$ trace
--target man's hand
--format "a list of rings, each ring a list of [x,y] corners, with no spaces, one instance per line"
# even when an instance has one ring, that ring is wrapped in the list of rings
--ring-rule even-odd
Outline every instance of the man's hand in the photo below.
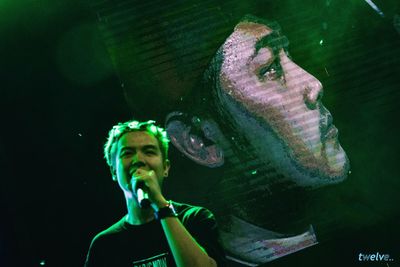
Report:
[[[153,170],[146,170],[142,168],[138,168],[133,174],[131,182],[132,186],[132,191],[133,189],[135,196],[137,193],[137,189],[140,188],[148,194],[151,205],[154,210],[157,210],[162,207],[168,205],[168,201],[163,197],[162,193],[159,180],[163,178],[158,178]]]

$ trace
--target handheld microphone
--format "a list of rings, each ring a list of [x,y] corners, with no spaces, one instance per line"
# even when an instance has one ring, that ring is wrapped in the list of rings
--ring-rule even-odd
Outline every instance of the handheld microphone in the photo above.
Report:
[[[136,192],[137,196],[138,202],[141,208],[149,208],[151,203],[151,202],[149,199],[148,193],[143,190],[144,186],[144,183],[139,183],[137,186]]]

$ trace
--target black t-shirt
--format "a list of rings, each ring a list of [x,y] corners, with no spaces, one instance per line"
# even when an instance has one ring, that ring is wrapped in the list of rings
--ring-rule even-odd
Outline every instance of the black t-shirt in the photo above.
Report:
[[[126,223],[125,217],[104,231],[95,236],[90,246],[85,265],[85,267],[127,267],[176,266],[160,222],[156,220],[140,225],[133,225]],[[172,202],[178,214],[178,218],[197,242],[207,253],[211,257],[217,262],[218,266],[224,266],[224,253],[218,241],[218,232],[216,222],[212,213],[208,209]]]

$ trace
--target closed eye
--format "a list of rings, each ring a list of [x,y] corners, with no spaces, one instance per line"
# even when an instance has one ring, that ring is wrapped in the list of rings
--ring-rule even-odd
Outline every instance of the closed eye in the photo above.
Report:
[[[122,152],[121,150],[120,156],[123,157],[129,156],[133,154],[133,151],[129,150],[123,150]]]
[[[265,81],[265,80],[272,81],[280,79],[282,77],[283,73],[282,67],[279,61],[279,60],[278,56],[271,64],[264,66],[259,69],[258,75],[260,79],[260,80]]]
[[[156,151],[152,149],[149,149],[144,151],[145,153],[146,154],[151,155],[155,155],[158,153]]]

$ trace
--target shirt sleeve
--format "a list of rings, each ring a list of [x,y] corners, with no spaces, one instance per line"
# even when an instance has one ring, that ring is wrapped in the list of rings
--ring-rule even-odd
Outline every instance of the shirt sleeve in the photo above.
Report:
[[[206,252],[209,256],[215,260],[218,266],[226,266],[225,254],[220,243],[217,223],[213,214],[208,210],[204,208],[196,207],[186,212],[185,216],[183,217],[182,222],[186,228],[199,244]]]
[[[102,259],[102,255],[105,255],[101,248],[101,242],[98,241],[100,241],[96,236],[92,241],[87,254],[85,262],[84,267],[99,267],[104,266],[104,262]]]

